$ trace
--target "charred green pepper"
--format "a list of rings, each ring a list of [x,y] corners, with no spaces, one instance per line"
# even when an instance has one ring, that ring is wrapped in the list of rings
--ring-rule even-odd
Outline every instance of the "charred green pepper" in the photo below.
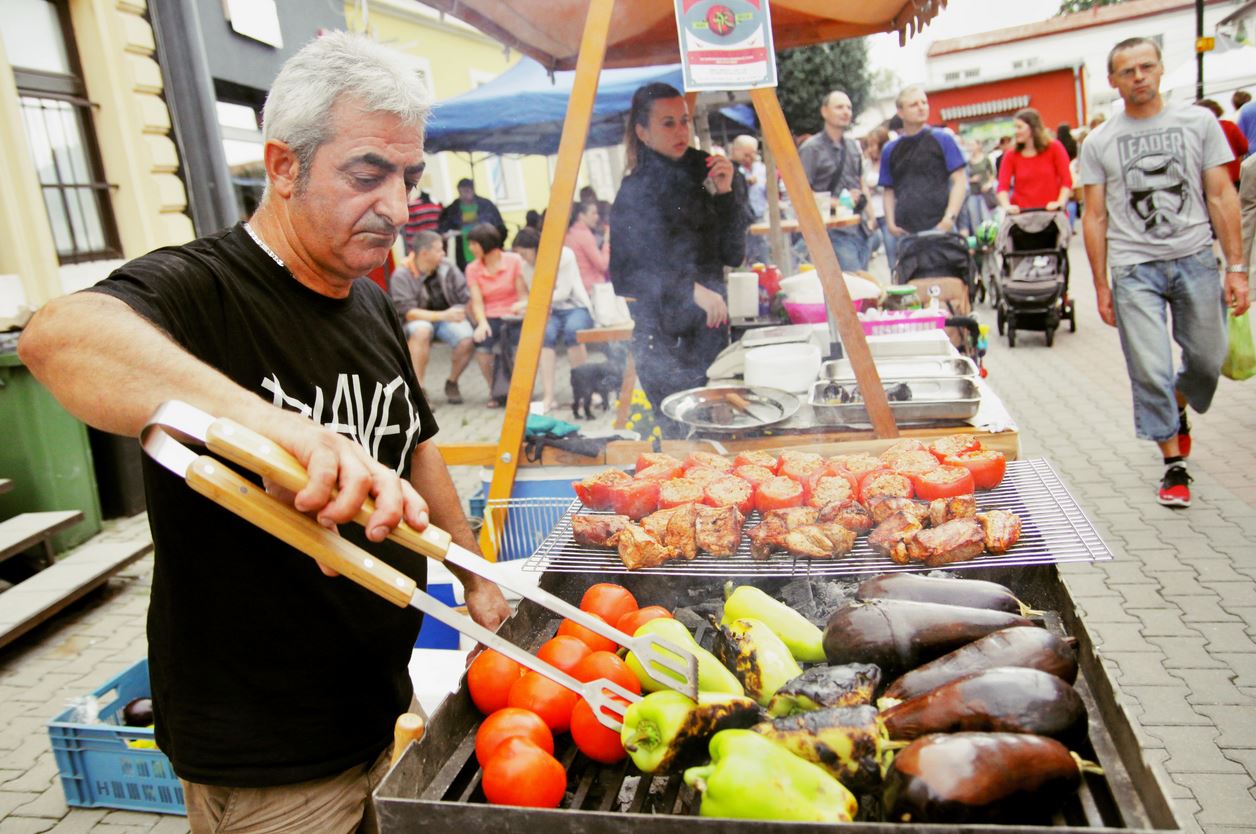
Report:
[[[854,707],[831,708],[775,719],[757,725],[752,729],[799,756],[821,767],[852,790],[862,791],[879,785],[889,762],[889,751],[893,748],[876,708],[870,705]]]
[[[753,586],[739,586],[734,588],[731,582],[725,585],[725,604],[722,624],[727,625],[738,619],[745,618],[757,619],[767,625],[786,645],[795,659],[800,662],[826,662],[823,646],[823,631],[793,609]]]
[[[744,695],[744,689],[736,677],[711,653],[700,647],[686,627],[674,618],[657,618],[642,625],[635,633],[636,637],[651,635],[667,640],[692,653],[698,661],[698,688],[700,692],[711,692]],[[628,666],[640,682],[644,691],[651,692],[667,688],[648,674],[634,653],[629,653],[625,659]],[[663,675],[671,677],[672,673],[665,669],[660,669]],[[680,686],[682,682],[678,676],[675,685]]]
[[[802,674],[802,670],[783,641],[764,622],[749,618],[740,618],[722,626],[711,617],[715,631],[713,653],[737,678],[743,686],[747,695],[765,707],[779,688]]]
[[[769,713],[774,717],[782,717],[826,708],[858,706],[871,703],[873,695],[880,682],[880,670],[875,664],[846,664],[838,666],[814,666],[778,689],[768,705]]]
[[[732,729],[717,733],[710,741],[711,764],[687,769],[684,776],[685,783],[702,794],[700,812],[702,816],[727,818],[838,823],[852,821],[857,811],[857,803],[854,795],[820,767],[802,759],[775,743],[751,731]]]
[[[715,733],[725,729],[750,727],[762,719],[762,712],[754,702],[746,697],[720,693],[700,693],[696,703],[683,694],[671,689],[648,694],[626,710],[621,733],[621,741],[638,769],[646,773],[665,772],[679,769],[703,759],[708,739]]]

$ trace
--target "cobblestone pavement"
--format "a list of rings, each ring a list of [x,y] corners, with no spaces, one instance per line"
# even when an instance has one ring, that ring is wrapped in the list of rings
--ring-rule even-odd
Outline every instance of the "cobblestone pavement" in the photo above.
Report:
[[[1072,259],[1079,332],[1060,332],[1054,348],[1046,348],[1040,334],[1023,333],[1015,350],[993,336],[987,363],[990,380],[1022,427],[1023,455],[1048,457],[1060,471],[1117,557],[1111,563],[1064,566],[1065,577],[1135,723],[1139,741],[1160,773],[1185,831],[1218,834],[1256,830],[1256,549],[1256,457],[1256,382],[1237,384],[1224,379],[1212,411],[1194,419],[1194,506],[1182,512],[1158,506],[1154,490],[1162,467],[1154,445],[1134,439],[1129,388],[1115,332],[1098,321],[1084,255],[1078,241]],[[152,561],[146,558],[109,583],[108,588],[0,653],[0,834],[27,832],[185,832],[184,818],[103,810],[67,810],[44,727],[69,698],[87,693],[145,654],[143,617]],[[486,409],[482,377],[473,368],[462,378],[466,405],[454,407],[435,397],[442,441],[492,441],[498,436],[502,411]],[[439,393],[447,358],[438,351],[429,370],[430,388]],[[107,535],[144,535],[142,516],[113,527]],[[480,482],[478,469],[455,473],[463,498]],[[992,323],[993,315],[983,305],[979,315]],[[560,384],[559,401],[571,398]],[[594,424],[606,428],[609,415]]]

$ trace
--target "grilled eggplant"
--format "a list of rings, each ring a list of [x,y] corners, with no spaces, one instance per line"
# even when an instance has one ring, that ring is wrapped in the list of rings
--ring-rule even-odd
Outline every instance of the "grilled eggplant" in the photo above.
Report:
[[[979,580],[928,577],[909,573],[887,573],[866,580],[857,588],[856,595],[857,600],[887,599],[948,604],[976,608],[982,608],[1027,616],[1032,613],[1028,606],[1015,597],[1009,589],[997,583]]]
[[[884,730],[875,707],[866,706],[829,708],[776,719],[755,725],[752,729],[779,743],[796,755],[820,765],[851,790],[857,792],[867,790],[879,784],[889,757]]]
[[[1063,798],[1079,787],[1082,770],[1093,771],[1098,769],[1079,760],[1063,744],[1042,736],[1006,733],[961,733],[927,735],[897,753],[885,779],[884,804],[887,819],[895,822],[960,824],[967,823],[1047,824]]]
[[[891,600],[872,600],[846,606],[835,611],[829,619],[824,632],[824,646],[826,657],[831,664],[853,663],[875,663],[886,674],[895,676],[956,649],[990,633],[1008,627],[1033,625],[1027,618],[1003,612],[949,605]]]
[[[882,708],[917,696],[970,674],[999,667],[1024,667],[1050,673],[1071,684],[1077,678],[1077,658],[1070,638],[1062,638],[1043,628],[1033,627],[1013,627],[994,632],[904,674],[889,686],[878,703]]]
[[[769,704],[769,714],[776,718],[833,707],[849,707],[871,704],[873,695],[880,684],[880,669],[872,664],[846,664],[838,666],[816,666],[807,670],[778,689]]]
[[[909,740],[933,733],[970,731],[1027,733],[1058,738],[1067,737],[1085,727],[1086,711],[1080,697],[1072,686],[1054,675],[1034,669],[1003,667],[975,673],[903,702],[883,712],[882,717],[890,739]]]

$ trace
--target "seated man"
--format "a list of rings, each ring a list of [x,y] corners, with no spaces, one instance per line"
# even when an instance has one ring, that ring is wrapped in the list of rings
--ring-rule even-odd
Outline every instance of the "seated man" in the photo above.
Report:
[[[458,380],[474,353],[473,327],[468,320],[465,306],[469,300],[469,292],[465,278],[460,270],[446,259],[440,235],[432,231],[420,231],[413,236],[411,251],[391,275],[389,281],[389,292],[403,325],[416,376],[422,385],[433,337],[453,347],[450,374],[445,384],[445,396],[450,404],[462,403]]]

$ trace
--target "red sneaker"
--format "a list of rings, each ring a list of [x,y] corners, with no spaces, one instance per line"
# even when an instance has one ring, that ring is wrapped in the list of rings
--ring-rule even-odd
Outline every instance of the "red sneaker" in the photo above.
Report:
[[[1183,465],[1179,464],[1173,464],[1166,468],[1158,493],[1159,503],[1164,506],[1185,508],[1190,506],[1191,498],[1189,484],[1193,480]]]

